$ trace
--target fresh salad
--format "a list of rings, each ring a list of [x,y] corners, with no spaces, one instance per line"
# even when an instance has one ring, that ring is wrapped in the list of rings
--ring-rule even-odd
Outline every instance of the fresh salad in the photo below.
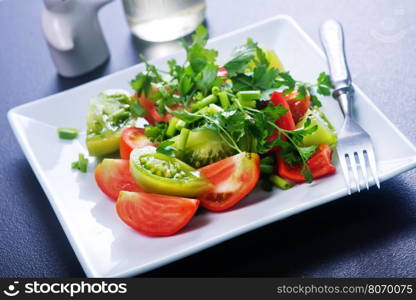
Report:
[[[192,44],[182,42],[187,55],[185,62],[179,63],[173,59],[168,61],[164,71],[145,61],[146,69],[130,81],[134,94],[119,90],[106,91],[91,100],[88,109],[86,142],[89,154],[102,159],[95,171],[96,182],[104,194],[116,201],[116,210],[121,220],[143,234],[155,236],[165,236],[174,234],[189,222],[200,206],[211,211],[223,211],[232,207],[252,191],[259,182],[262,188],[269,191],[275,187],[287,190],[297,183],[309,183],[318,178],[333,174],[336,170],[330,159],[338,138],[327,116],[320,110],[319,95],[330,96],[332,86],[328,74],[320,73],[315,84],[297,81],[283,67],[276,54],[271,50],[263,48],[249,38],[246,43],[236,48],[226,64],[219,64],[216,60],[218,51],[206,48],[207,30],[201,25],[194,34]],[[71,166],[85,173],[88,163],[88,159],[81,153],[78,160]],[[69,128],[61,128],[58,135],[62,138],[76,138],[77,130]],[[148,124],[141,128],[135,126],[139,118],[145,118]],[[119,158],[113,155],[118,152]]]

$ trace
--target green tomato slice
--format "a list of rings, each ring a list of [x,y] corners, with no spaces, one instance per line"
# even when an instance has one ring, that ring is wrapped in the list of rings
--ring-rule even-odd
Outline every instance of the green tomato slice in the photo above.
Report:
[[[317,130],[311,134],[304,136],[303,141],[304,146],[319,145],[324,144],[331,145],[335,145],[337,141],[337,136],[335,131],[332,125],[327,118],[324,113],[317,109],[313,109],[307,113],[305,118],[301,119],[296,126],[298,128],[302,128],[307,118],[311,120],[310,127],[317,126]]]
[[[156,152],[156,148],[150,146],[141,148],[137,148],[132,151],[130,158],[130,171],[136,182],[145,192],[185,197],[196,197],[209,190],[212,186],[207,179],[197,170],[176,158],[168,156],[164,154]]]
[[[90,155],[95,156],[102,156],[113,153],[119,149],[120,132],[123,128],[134,124],[134,120],[130,108],[131,99],[127,92],[120,90],[110,90],[100,94],[96,97],[90,100],[87,117],[87,133],[86,144]]]
[[[232,148],[228,146],[215,130],[208,128],[197,128],[192,130],[189,134],[183,154],[181,157],[185,162],[194,167],[199,168],[221,160],[234,154]],[[179,135],[170,139],[175,142],[174,147],[178,148]]]

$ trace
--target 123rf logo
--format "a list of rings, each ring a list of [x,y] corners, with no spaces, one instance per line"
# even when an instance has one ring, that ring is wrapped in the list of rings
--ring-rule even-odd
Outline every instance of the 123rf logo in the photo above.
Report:
[[[80,294],[123,294],[127,293],[127,283],[108,283],[104,281],[98,282],[87,282],[83,281],[79,282],[64,283],[60,282],[40,282],[36,281],[26,282],[19,290],[18,286],[19,282],[15,281],[6,288],[3,292],[6,296],[13,297],[20,293],[28,295],[33,294],[62,294],[72,296]]]

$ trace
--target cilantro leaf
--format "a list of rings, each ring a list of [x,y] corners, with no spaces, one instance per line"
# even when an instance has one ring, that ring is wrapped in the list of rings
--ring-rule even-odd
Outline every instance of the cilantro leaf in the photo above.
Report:
[[[328,88],[333,88],[333,86],[329,75],[324,72],[321,72],[318,77],[317,82],[317,86],[324,86]]]
[[[317,91],[320,94],[325,96],[329,96],[331,93],[329,88],[322,86],[318,86]]]
[[[252,78],[250,76],[243,74],[238,74],[237,76],[233,77],[232,81],[233,83],[233,89],[235,92],[247,90],[255,90],[255,87],[252,82]]]
[[[311,102],[313,106],[320,107],[322,106],[322,103],[321,103],[316,95],[311,95]]]
[[[177,150],[176,148],[172,146],[175,142],[173,142],[175,141],[165,140],[156,148],[156,152],[161,153],[168,156],[173,157],[175,156],[175,153],[173,153]]]
[[[203,48],[202,46],[198,44],[194,44],[193,46],[188,49],[188,60],[194,72],[197,73],[201,72],[204,67],[209,63],[214,63],[218,54],[217,50],[207,49]]]
[[[261,111],[265,114],[271,119],[274,121],[275,120],[280,118],[278,117],[285,115],[288,111],[287,109],[282,106],[282,104],[275,105],[272,103],[270,103]]]
[[[208,32],[207,28],[200,24],[195,30],[195,32],[192,36],[193,43],[202,46],[200,47],[204,47],[206,44],[208,37]]]
[[[257,88],[255,89],[259,89],[263,90],[272,88],[275,81],[277,75],[280,71],[275,68],[272,68],[268,69],[268,65],[267,64],[263,64],[254,68],[253,73],[253,85]]]
[[[313,181],[313,177],[311,171],[307,165],[305,164],[302,169],[302,174],[305,176],[305,180],[307,183],[311,183]]]
[[[269,67],[270,63],[267,58],[265,53],[262,48],[257,46],[256,49],[256,59],[255,61],[257,66],[266,65],[266,67]]]
[[[141,72],[143,73],[139,73],[133,80],[130,81],[131,88],[136,91],[137,95],[141,95],[143,92],[147,97],[150,93],[151,89],[151,84],[152,80],[150,76],[145,72]]]
[[[285,91],[285,93],[289,93],[289,92],[293,91],[296,85],[296,82],[290,74],[289,72],[281,72],[277,75],[279,75],[280,79],[278,79],[276,83],[277,86],[276,87],[286,86],[287,88]]]
[[[243,73],[247,68],[250,61],[254,58],[254,54],[257,48],[257,44],[253,42],[253,40],[249,38],[245,44],[235,49],[230,59],[224,66],[230,76],[233,76],[239,73]]]
[[[132,101],[132,103],[130,105],[130,110],[131,112],[134,117],[144,117],[146,113],[146,111],[141,104],[138,103],[138,101]]]
[[[307,161],[316,151],[318,147],[317,145],[310,145],[312,146],[307,146],[297,147],[297,149],[299,153],[303,159],[303,160]]]
[[[196,84],[198,88],[206,93],[213,85],[215,83],[217,76],[218,68],[219,67],[213,64],[207,64],[202,71],[200,80],[198,80]]]
[[[324,72],[323,72],[321,73],[320,73],[317,79],[317,85],[316,83],[317,89],[317,93],[322,94],[320,95],[328,96],[331,94],[331,90],[333,87],[332,83],[330,79],[330,76]]]
[[[170,112],[173,114],[173,115],[181,120],[185,121],[187,123],[191,123],[201,118],[201,117],[197,115],[186,110],[178,110]]]
[[[145,125],[145,135],[153,142],[160,142],[164,140],[165,138],[168,125],[168,123],[163,122],[159,122],[154,125]]]

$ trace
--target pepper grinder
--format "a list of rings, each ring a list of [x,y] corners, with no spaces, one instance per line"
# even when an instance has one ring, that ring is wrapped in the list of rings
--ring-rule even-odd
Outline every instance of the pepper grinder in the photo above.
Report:
[[[105,62],[109,57],[109,50],[102,31],[98,18],[98,10],[103,6],[113,0],[44,0],[45,7],[42,17],[42,28],[54,63],[59,74],[65,77],[75,77],[86,73],[96,68]]]

